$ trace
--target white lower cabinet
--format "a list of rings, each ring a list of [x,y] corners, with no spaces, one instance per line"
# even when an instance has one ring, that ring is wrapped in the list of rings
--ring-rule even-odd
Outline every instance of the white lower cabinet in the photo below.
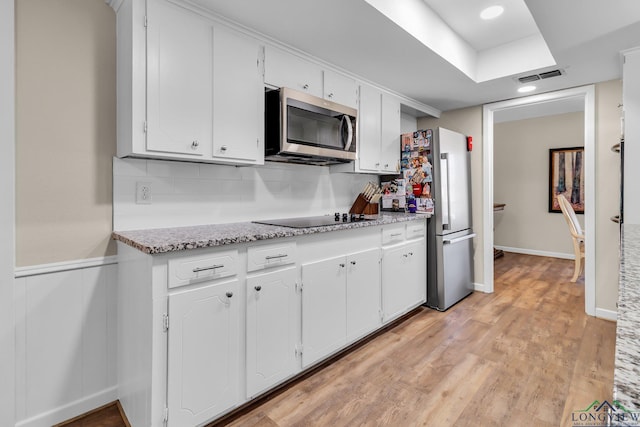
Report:
[[[380,250],[374,249],[315,262],[302,264],[302,318],[303,368],[308,366],[330,354],[341,347],[375,329],[380,323]]]
[[[296,289],[297,268],[291,267],[283,270],[264,273],[247,278],[246,319],[246,356],[247,398],[253,397],[290,376],[300,369],[296,353],[296,346],[299,342],[299,298]]]
[[[302,333],[303,353],[302,362],[304,367],[308,366],[341,347],[346,343],[346,279],[347,273],[345,256],[342,256],[321,261],[302,264],[302,281],[303,285],[302,298]]]
[[[382,249],[382,298],[383,320],[387,322],[406,312],[417,305],[426,301],[426,248],[424,239],[420,239]]]
[[[159,427],[191,427],[207,424],[360,339],[425,301],[426,266],[424,221],[415,221],[309,235],[263,243],[228,245],[218,248],[186,250],[167,254],[149,255],[118,241],[118,398],[132,425]]]
[[[239,281],[235,279],[229,281],[205,286],[170,295],[169,300],[168,361],[168,426],[182,427],[199,425],[237,404],[239,400],[239,362],[240,358],[239,309],[242,303],[238,295]]]
[[[380,260],[380,250],[377,248],[353,254],[347,257],[347,317],[347,340],[352,341],[363,336],[377,328],[381,323]]]

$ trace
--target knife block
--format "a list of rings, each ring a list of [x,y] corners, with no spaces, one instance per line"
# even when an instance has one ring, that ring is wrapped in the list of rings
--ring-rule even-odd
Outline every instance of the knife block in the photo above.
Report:
[[[379,204],[377,203],[371,203],[366,200],[362,194],[359,194],[353,204],[349,211],[350,214],[357,214],[374,215],[378,214],[378,210]]]

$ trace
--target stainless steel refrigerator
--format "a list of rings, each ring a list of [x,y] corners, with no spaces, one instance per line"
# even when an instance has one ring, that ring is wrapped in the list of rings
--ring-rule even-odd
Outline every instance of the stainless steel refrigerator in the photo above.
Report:
[[[431,195],[434,207],[433,214],[428,221],[427,234],[427,306],[443,311],[473,292],[473,238],[475,234],[472,229],[470,159],[471,146],[465,135],[442,128],[437,128],[430,131],[432,137],[430,155],[432,170]]]

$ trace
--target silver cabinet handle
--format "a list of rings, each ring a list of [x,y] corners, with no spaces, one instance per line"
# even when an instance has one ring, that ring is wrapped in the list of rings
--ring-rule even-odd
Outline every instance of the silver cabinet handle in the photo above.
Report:
[[[191,145],[191,147],[194,151],[195,150],[198,148],[199,144],[200,143],[196,140],[194,140]]]
[[[611,217],[610,216],[610,220],[614,222],[619,224],[620,222],[620,215],[616,215]]]
[[[352,261],[350,262],[352,265],[356,265],[356,261]]]
[[[388,163],[384,165],[386,169],[387,168],[389,167],[389,164]]]
[[[305,90],[307,90],[309,88],[309,84],[304,84],[302,88]]]
[[[345,265],[344,263],[340,263],[339,265],[342,269],[343,267],[344,269]]]
[[[402,235],[402,233],[393,233],[389,236],[392,237],[397,237]]]
[[[193,269],[194,274],[195,273],[210,270],[214,270],[219,268],[223,268],[225,266],[222,264],[218,264],[220,265],[215,265],[207,267],[197,267]]]
[[[409,255],[407,254],[403,254],[403,257],[407,258]]]
[[[254,287],[255,290],[259,292],[262,288],[260,285],[258,285]]]
[[[233,292],[227,291],[225,295],[229,298],[231,298],[233,296]]]
[[[330,93],[326,96],[331,99],[332,97],[333,99],[334,94],[332,93]]]
[[[220,147],[220,151],[222,152],[226,152],[227,148],[227,147],[228,146],[224,145]]]
[[[267,256],[266,255],[265,260],[269,260],[283,258],[288,256],[288,254],[279,254],[277,255],[273,255]]]

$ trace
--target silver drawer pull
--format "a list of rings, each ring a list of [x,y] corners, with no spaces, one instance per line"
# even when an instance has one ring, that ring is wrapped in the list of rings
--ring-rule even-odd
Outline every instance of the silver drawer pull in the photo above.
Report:
[[[389,236],[391,237],[397,237],[402,235],[402,233],[394,233]]]
[[[204,271],[213,270],[220,268],[222,268],[225,266],[222,264],[218,264],[220,265],[215,265],[207,267],[197,267],[193,269],[194,274],[195,273]]]
[[[266,255],[265,260],[269,260],[283,258],[288,256],[288,254],[279,254],[277,255],[273,255],[267,256]]]

